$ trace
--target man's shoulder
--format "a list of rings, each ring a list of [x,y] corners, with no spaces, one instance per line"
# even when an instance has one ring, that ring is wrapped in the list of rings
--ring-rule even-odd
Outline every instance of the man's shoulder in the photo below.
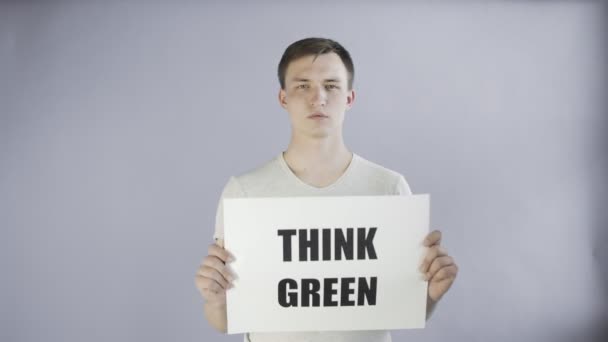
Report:
[[[356,179],[364,180],[367,185],[375,191],[382,191],[383,194],[388,194],[409,195],[412,193],[408,183],[403,175],[399,172],[390,168],[371,161],[358,155],[358,162],[359,166],[357,169]]]
[[[267,160],[235,176],[239,181],[243,181],[254,180],[274,175],[278,171],[280,171],[280,166],[276,156],[271,159],[267,159]]]
[[[399,178],[403,177],[401,173],[380,164],[376,162],[371,161],[357,154],[358,162],[359,166],[357,171],[365,173],[365,176],[377,179],[382,179],[386,180],[390,182],[396,182]]]
[[[248,170],[238,174],[232,177],[234,181],[236,181],[245,192],[254,190],[259,187],[267,185],[278,178],[281,174],[281,167],[277,155],[271,159],[269,159]]]

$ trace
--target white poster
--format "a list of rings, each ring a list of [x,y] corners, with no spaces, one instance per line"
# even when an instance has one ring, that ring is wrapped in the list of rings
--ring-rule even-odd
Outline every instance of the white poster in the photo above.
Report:
[[[237,277],[232,288],[227,291],[227,315],[228,333],[296,331],[359,330],[423,328],[425,326],[427,285],[419,269],[426,250],[422,243],[429,231],[429,194],[406,196],[291,197],[287,198],[241,198],[224,200],[224,247],[233,254],[236,260],[228,264]]]

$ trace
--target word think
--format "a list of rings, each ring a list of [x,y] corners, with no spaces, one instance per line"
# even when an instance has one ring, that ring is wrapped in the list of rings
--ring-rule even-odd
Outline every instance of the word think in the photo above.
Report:
[[[356,233],[356,240],[354,237],[354,228],[348,228],[344,229],[338,228],[332,230],[328,228],[318,229],[281,229],[276,233],[283,238],[283,261],[288,262],[292,261],[292,245],[293,237],[297,237],[297,241],[299,261],[319,261],[319,251],[321,247],[321,256],[323,261],[336,260],[354,260],[356,251],[356,260],[373,259],[377,259],[376,251],[373,244],[373,240],[377,229],[376,227],[370,227],[369,230],[366,228],[357,228]],[[319,231],[321,232],[322,238],[322,244],[319,243]],[[333,239],[333,259],[331,254],[332,241]]]

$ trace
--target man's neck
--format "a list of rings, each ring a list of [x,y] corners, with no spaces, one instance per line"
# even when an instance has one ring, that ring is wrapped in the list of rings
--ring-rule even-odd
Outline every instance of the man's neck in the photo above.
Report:
[[[353,155],[347,148],[341,138],[330,137],[315,139],[299,139],[292,137],[289,145],[283,156],[287,164],[297,177],[306,183],[313,186],[320,187],[324,187],[331,184],[341,177],[351,163]]]

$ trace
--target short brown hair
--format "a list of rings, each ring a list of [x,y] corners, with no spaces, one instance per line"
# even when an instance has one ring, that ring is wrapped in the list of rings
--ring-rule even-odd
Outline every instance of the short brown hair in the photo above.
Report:
[[[340,58],[347,69],[348,77],[348,89],[351,91],[354,79],[354,66],[349,53],[341,44],[333,40],[325,38],[316,38],[306,38],[295,42],[288,46],[281,59],[278,66],[278,77],[282,89],[285,89],[285,78],[288,65],[292,61],[305,56],[314,55],[316,57],[322,54],[331,53],[336,53]]]

